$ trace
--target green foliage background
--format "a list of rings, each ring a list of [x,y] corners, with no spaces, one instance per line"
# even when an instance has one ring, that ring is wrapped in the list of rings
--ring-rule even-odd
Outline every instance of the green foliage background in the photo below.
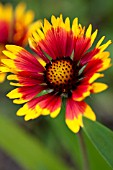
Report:
[[[17,163],[21,170],[54,170],[52,169],[61,170],[61,169],[68,170],[82,170],[82,156],[77,136],[70,131],[65,124],[64,120],[65,116],[62,112],[56,119],[52,119],[48,117],[41,117],[35,120],[27,122],[24,121],[23,118],[16,116],[16,112],[20,106],[12,104],[12,101],[6,98],[5,96],[12,88],[7,80],[2,84],[0,84],[0,149],[13,160]],[[58,16],[62,13],[64,17],[70,16],[71,21],[78,16],[80,24],[88,26],[91,22],[93,24],[93,28],[95,31],[96,27],[99,31],[95,44],[101,36],[104,35],[106,36],[105,42],[109,39],[113,40],[113,0],[102,1],[104,0],[24,0],[27,4],[27,9],[32,9],[35,13],[35,20],[40,19],[47,18],[49,21],[52,14]],[[97,116],[97,120],[109,128],[113,130],[113,66],[109,70],[105,71],[105,77],[101,80],[109,85],[109,89],[98,95],[93,95],[86,100],[91,105]],[[94,147],[85,134],[84,135],[87,148],[90,165],[90,170],[102,169],[105,170],[112,170],[109,166]],[[18,4],[19,0],[2,0],[0,2],[5,3],[10,2],[14,7]],[[111,58],[113,58],[113,44],[108,49],[111,54]],[[1,165],[5,163],[0,161],[0,169],[2,169]]]

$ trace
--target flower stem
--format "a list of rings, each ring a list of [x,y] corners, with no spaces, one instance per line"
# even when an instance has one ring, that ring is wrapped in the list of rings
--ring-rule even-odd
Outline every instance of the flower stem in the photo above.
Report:
[[[78,134],[79,142],[81,149],[83,161],[83,170],[89,170],[89,165],[88,158],[87,151],[84,139],[83,135],[81,131],[80,130]]]

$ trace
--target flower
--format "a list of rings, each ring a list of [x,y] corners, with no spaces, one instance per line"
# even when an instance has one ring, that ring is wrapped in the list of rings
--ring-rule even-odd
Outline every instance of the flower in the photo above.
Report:
[[[79,132],[80,127],[83,127],[83,123],[82,118],[84,116],[94,121],[96,120],[96,116],[91,108],[84,100],[86,97],[91,95],[91,93],[98,93],[106,89],[107,85],[103,83],[97,82],[93,82],[97,79],[104,76],[101,71],[105,70],[110,67],[110,63],[111,59],[109,58],[110,52],[104,51],[111,43],[111,39],[101,46],[101,44],[105,37],[104,36],[97,42],[96,46],[91,49],[93,43],[97,35],[97,30],[92,33],[92,25],[89,25],[87,29],[78,24],[78,18],[73,19],[72,28],[68,17],[64,22],[61,14],[60,17],[51,16],[51,23],[48,22],[48,20],[44,19],[44,23],[41,28],[33,32],[29,39],[29,43],[31,48],[35,51],[38,56],[38,59],[36,58],[30,53],[23,48],[18,46],[11,45],[7,45],[6,49],[3,53],[9,58],[7,59],[3,59],[4,66],[1,68],[2,72],[7,71],[11,72],[12,74],[8,76],[8,79],[15,82],[11,82],[11,85],[19,86],[13,90],[6,95],[10,98],[15,100],[12,101],[17,104],[25,103],[22,108],[17,111],[17,116],[24,116],[25,120],[35,119],[41,115],[50,115],[53,119],[58,115],[61,109],[62,103],[62,99],[65,98],[66,100],[66,107],[65,120],[68,127],[75,133]],[[41,92],[45,92],[45,94],[41,95]]]
[[[7,58],[2,54],[2,50],[4,50],[6,44],[12,44],[19,45],[24,47],[27,43],[27,40],[30,33],[30,31],[34,29],[34,23],[33,25],[31,24],[34,18],[34,12],[30,10],[26,11],[25,12],[26,7],[25,3],[19,3],[16,7],[15,11],[13,11],[11,4],[2,5],[0,2],[0,67],[1,65],[1,59],[3,58]],[[1,75],[0,73],[0,82],[3,82],[5,78],[6,73],[2,73]],[[38,25],[40,22],[39,20],[36,24]]]

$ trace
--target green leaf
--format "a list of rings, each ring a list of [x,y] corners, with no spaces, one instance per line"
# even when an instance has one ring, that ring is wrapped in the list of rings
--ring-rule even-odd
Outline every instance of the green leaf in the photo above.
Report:
[[[106,170],[112,170],[112,169],[105,160],[94,146],[88,137],[85,133],[86,132],[82,131],[83,134],[82,134],[84,138],[84,141],[86,146],[88,159],[89,165],[89,169],[92,170],[101,170],[99,169]]]
[[[94,122],[88,119],[84,118],[83,117],[84,125],[84,131],[89,138],[96,148],[100,153],[109,165],[113,168],[113,133],[112,131],[101,124],[97,122]]]
[[[11,120],[7,117],[0,114],[0,147],[6,152],[23,167],[28,170],[43,170],[41,169],[50,170],[56,170],[60,169],[64,170],[68,170],[68,167],[55,155],[46,148],[40,141],[18,126],[15,122]]]

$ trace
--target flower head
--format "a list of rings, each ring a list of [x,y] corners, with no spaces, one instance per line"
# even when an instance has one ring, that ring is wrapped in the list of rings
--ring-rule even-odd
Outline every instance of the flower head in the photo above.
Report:
[[[25,120],[35,119],[41,115],[50,115],[53,119],[58,115],[61,109],[62,103],[62,99],[65,98],[66,100],[66,107],[65,120],[68,127],[75,133],[79,131],[80,127],[83,127],[82,117],[84,116],[94,121],[95,121],[96,117],[93,111],[87,103],[83,100],[92,93],[97,93],[102,91],[106,89],[107,85],[103,83],[95,82],[94,81],[99,78],[105,76],[100,72],[110,67],[110,60],[109,56],[109,52],[103,51],[111,44],[110,40],[101,46],[101,44],[105,37],[102,37],[98,42],[95,47],[91,49],[93,43],[97,35],[97,30],[92,33],[92,24],[86,29],[79,24],[78,25],[78,20],[76,17],[74,20],[71,28],[69,17],[64,22],[62,16],[56,18],[55,16],[51,16],[51,24],[45,19],[41,29],[37,29],[30,37],[29,42],[31,48],[35,51],[38,56],[38,59],[36,58],[30,53],[24,49],[18,46],[11,45],[7,45],[4,54],[10,59],[3,59],[4,66],[1,68],[2,72],[7,71],[11,72],[12,74],[8,76],[8,80],[18,81],[10,84],[18,87],[7,94],[8,98],[14,99],[13,102],[19,104],[25,103],[24,106],[17,111],[17,116],[25,116]],[[43,90],[47,94],[40,95]]]
[[[31,24],[34,18],[34,12],[30,10],[26,11],[25,12],[26,6],[24,3],[19,3],[16,7],[15,11],[13,11],[11,4],[2,5],[0,2],[0,67],[1,65],[1,59],[3,58],[7,58],[2,54],[2,50],[5,49],[5,45],[8,44],[13,44],[17,45],[24,46],[27,44],[28,37],[31,31],[34,27],[35,26]],[[5,73],[1,73],[3,74],[0,74],[0,82],[3,82],[5,77]],[[38,21],[37,24],[38,26]]]

